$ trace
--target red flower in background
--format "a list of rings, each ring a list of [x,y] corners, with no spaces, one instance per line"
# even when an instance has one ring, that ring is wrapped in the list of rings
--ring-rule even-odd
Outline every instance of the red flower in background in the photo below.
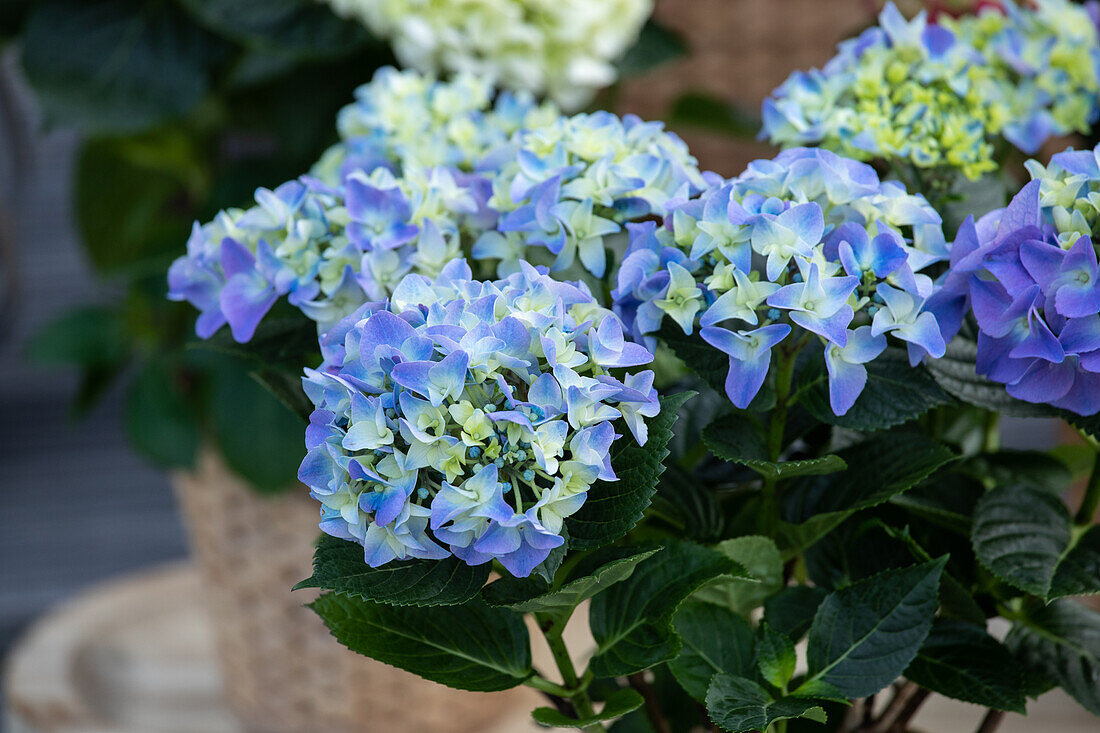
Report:
[[[945,14],[954,17],[972,13],[976,14],[987,8],[992,8],[1004,13],[1004,6],[1002,0],[978,0],[974,2],[961,3],[956,0],[928,0],[927,5],[930,18],[934,21],[939,17]]]

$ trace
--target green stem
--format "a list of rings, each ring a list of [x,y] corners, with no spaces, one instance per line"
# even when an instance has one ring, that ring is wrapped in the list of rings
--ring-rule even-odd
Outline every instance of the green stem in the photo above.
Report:
[[[596,714],[592,701],[587,692],[588,678],[580,679],[577,674],[562,635],[564,622],[540,624],[554,660],[563,679],[564,691],[563,697],[571,701],[580,719],[590,718]],[[606,730],[602,724],[595,723],[581,728],[586,733],[602,733]]]
[[[992,453],[997,451],[1000,446],[1000,414],[992,411],[986,411],[983,422],[984,433],[983,450],[987,453]]]
[[[782,452],[795,363],[795,354],[780,352],[776,369],[776,404],[770,414],[767,441],[768,458],[772,462],[777,462]],[[776,476],[772,475],[764,479],[762,496],[763,500],[762,512],[767,534],[773,537],[778,529],[779,513]]]
[[[1100,453],[1098,453],[1086,487],[1084,496],[1074,521],[1079,526],[1086,526],[1091,525],[1100,504]]]

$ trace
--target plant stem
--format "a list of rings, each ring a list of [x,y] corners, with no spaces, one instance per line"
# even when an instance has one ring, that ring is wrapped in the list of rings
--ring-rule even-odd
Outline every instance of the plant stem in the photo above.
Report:
[[[563,679],[565,696],[573,705],[580,719],[595,716],[595,709],[587,691],[587,681],[583,684],[577,674],[562,635],[564,623],[551,622],[547,624],[540,624],[554,660]],[[595,723],[581,728],[586,733],[602,733],[606,730],[602,724]]]
[[[637,673],[628,676],[628,683],[641,694],[645,702],[645,711],[655,733],[671,733],[671,728],[664,715],[653,688],[645,678],[643,673]]]
[[[1100,453],[1098,453],[1088,482],[1082,502],[1075,516],[1075,525],[1086,526],[1091,524],[1100,504]]]
[[[786,426],[788,405],[790,400],[795,360],[795,354],[779,352],[776,370],[776,403],[769,417],[767,443],[768,459],[772,462],[777,462],[782,452],[784,435]],[[775,537],[779,520],[779,509],[777,491],[777,479],[773,474],[764,478],[762,490],[762,513],[766,535]]]
[[[993,733],[999,726],[1005,716],[1005,712],[1003,711],[990,709],[984,718],[975,733]]]
[[[992,411],[987,411],[983,421],[984,433],[983,450],[988,453],[996,452],[1000,446],[1000,415]]]

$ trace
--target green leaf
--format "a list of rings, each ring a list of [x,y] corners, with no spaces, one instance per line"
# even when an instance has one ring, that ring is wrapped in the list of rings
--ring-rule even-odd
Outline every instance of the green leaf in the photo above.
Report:
[[[686,55],[688,49],[684,40],[676,33],[662,26],[650,18],[644,25],[634,46],[628,50],[619,63],[620,76],[625,77],[641,75],[649,72],[656,68]]]
[[[937,619],[930,634],[905,672],[905,677],[926,689],[948,697],[994,709],[1025,713],[1026,700],[1022,690],[1022,668],[1006,647],[989,635],[982,627],[960,621]]]
[[[762,623],[758,631],[757,648],[758,668],[765,681],[779,689],[785,689],[794,674],[797,660],[794,644],[787,636],[771,628],[767,623]]]
[[[711,683],[706,696],[706,705],[709,716],[719,727],[732,733],[746,733],[766,730],[777,721],[813,716],[820,721],[823,713],[821,702],[810,698],[784,697],[777,700],[772,698],[765,688],[752,680],[727,674],[716,675]]]
[[[136,131],[190,113],[207,91],[209,72],[221,51],[215,40],[169,3],[147,3],[118,0],[103,2],[82,2],[78,0],[43,0],[32,5],[23,38],[22,64],[37,100],[48,120],[74,126],[86,133],[116,133]],[[112,188],[107,177],[99,182],[107,191]]]
[[[1062,491],[1070,484],[1072,477],[1066,464],[1048,453],[1037,451],[1001,450],[994,453],[987,453],[975,456],[961,463],[957,469],[987,481],[988,485],[1001,486],[1009,484],[1025,484],[1057,493]]]
[[[706,543],[712,542],[721,537],[725,524],[725,518],[720,505],[717,493],[709,483],[685,471],[674,464],[669,464],[660,479],[653,505],[660,515],[678,523],[678,529],[682,527],[682,537]]]
[[[559,588],[542,593],[533,597],[527,597],[527,591],[531,586],[523,579],[505,577],[495,581],[484,589],[483,597],[489,605],[506,607],[518,612],[531,613],[544,613],[568,617],[576,606],[612,586],[629,578],[637,565],[656,553],[659,549],[621,548],[631,554],[613,558],[588,574],[571,579]]]
[[[808,660],[809,676],[799,689],[808,694],[822,682],[835,688],[842,696],[852,698],[872,695],[893,682],[911,662],[929,633],[938,603],[939,580],[947,559],[942,559],[898,570],[890,570],[831,593],[819,607],[809,633]]]
[[[896,426],[917,418],[932,408],[953,402],[950,396],[941,389],[922,366],[910,367],[904,350],[890,348],[874,361],[866,365],[868,374],[866,386],[854,405],[843,417],[835,415],[830,406],[828,392],[828,377],[822,359],[809,359],[797,378],[797,396],[799,403],[821,422],[861,431],[880,430]]]
[[[736,138],[754,140],[761,127],[761,120],[731,102],[713,97],[704,93],[690,92],[680,96],[674,103],[667,122],[674,128],[691,127],[701,128]]]
[[[338,57],[349,54],[369,41],[371,37],[362,24],[339,18],[331,10],[312,0],[182,0],[183,7],[204,25],[219,34],[233,39],[250,47],[277,53],[298,62]]]
[[[784,489],[783,518],[790,522],[804,522],[818,515],[836,513],[846,516],[859,510],[880,504],[911,488],[957,457],[946,447],[918,433],[879,435],[837,453],[850,468],[841,473],[800,479]]]
[[[927,369],[937,384],[959,401],[1001,414],[1019,417],[1030,417],[1051,416],[1054,412],[1051,407],[1023,402],[1010,396],[1003,385],[994,382],[976,373],[977,344],[962,337],[957,337],[948,344],[945,357],[928,360]]]
[[[572,549],[590,549],[611,543],[629,532],[642,517],[656,491],[658,480],[664,470],[663,462],[668,453],[667,445],[672,435],[678,409],[693,396],[693,391],[661,397],[661,412],[648,423],[648,438],[645,446],[640,446],[628,435],[615,443],[611,450],[611,462],[619,480],[611,482],[597,481],[590,489],[585,502],[579,511],[566,520]]]
[[[104,307],[90,306],[74,310],[49,323],[31,337],[27,346],[26,356],[29,360],[43,364],[74,365],[88,367],[112,367],[120,364],[128,358],[130,344],[123,319],[118,312]]]
[[[729,368],[729,358],[724,354],[704,341],[697,334],[687,335],[676,324],[666,321],[657,334],[659,342],[667,345],[689,370],[700,378],[721,396],[725,394],[725,382]]]
[[[313,560],[313,575],[297,584],[294,589],[317,588],[384,604],[399,606],[433,606],[462,604],[473,598],[487,581],[491,565],[470,566],[454,557],[438,560],[411,559],[372,568],[365,563],[362,546],[357,543],[323,535],[318,541]]]
[[[813,586],[791,586],[783,589],[765,601],[763,621],[775,629],[792,639],[797,641],[810,629],[815,613],[828,593],[825,589]]]
[[[78,156],[75,177],[74,207],[82,242],[94,266],[102,272],[130,271],[182,251],[191,227],[189,212],[181,209],[180,202],[188,197],[185,186],[174,174],[136,164],[126,156],[123,142],[117,139],[91,140],[83,145]]]
[[[201,439],[199,425],[190,403],[179,383],[179,376],[164,360],[155,359],[144,364],[127,390],[124,409],[126,433],[131,444],[144,455],[160,465],[171,467],[189,467],[193,465]]]
[[[711,680],[716,674],[725,673],[740,677],[752,677],[756,676],[755,641],[753,627],[742,617],[725,608],[689,599],[677,610],[673,620],[674,629],[683,642],[680,652],[667,666],[679,684],[693,697],[700,701],[704,700]]]
[[[890,502],[935,525],[969,537],[972,529],[974,510],[978,501],[985,493],[985,486],[976,479],[958,472],[953,466],[951,470],[938,472],[909,491],[891,498]]]
[[[304,426],[300,418],[274,397],[245,371],[244,365],[233,361],[221,361],[212,374],[209,414],[214,440],[228,466],[260,491],[275,492],[298,486],[296,479],[298,467],[305,454],[303,435]]]
[[[772,539],[761,536],[746,536],[723,541],[715,548],[747,570],[750,578],[722,578],[697,591],[693,598],[727,607],[739,614],[747,614],[761,605],[765,599],[783,587],[783,560],[779,550]]]
[[[630,577],[593,598],[590,608],[590,628],[598,646],[589,668],[598,677],[623,676],[637,672],[673,658],[679,650],[679,641],[671,627],[671,617],[681,602],[704,583],[720,575],[747,575],[744,569],[717,551],[687,542],[674,541],[638,565]]]
[[[488,607],[476,599],[462,605],[427,608],[388,606],[337,593],[326,593],[308,606],[320,616],[335,638],[351,650],[435,682],[459,689],[475,691],[499,691],[520,685],[532,675],[529,637],[522,616],[505,609]]]
[[[731,414],[718,419],[703,429],[703,439],[709,449],[720,459],[749,467],[765,478],[784,479],[800,476],[829,474],[844,470],[847,466],[839,456],[832,454],[812,459],[783,462],[768,461],[766,439],[758,422],[744,414]]]
[[[578,719],[571,718],[552,708],[546,707],[536,708],[532,714],[536,722],[548,727],[569,728],[584,728],[615,719],[634,711],[644,704],[644,698],[638,692],[631,688],[621,688],[608,696],[605,705],[599,713],[589,717]]]
[[[1095,528],[1086,532],[1074,532],[1069,511],[1058,496],[1043,490],[1022,486],[1012,486],[991,490],[978,502],[972,534],[973,547],[979,561],[995,575],[1016,588],[1048,600],[1069,595],[1100,593],[1100,535]]]
[[[1100,614],[1073,601],[1062,599],[1043,607],[1034,608],[1015,624],[1005,640],[1006,645],[1029,671],[1040,678],[1055,682],[1091,713],[1100,716]]]

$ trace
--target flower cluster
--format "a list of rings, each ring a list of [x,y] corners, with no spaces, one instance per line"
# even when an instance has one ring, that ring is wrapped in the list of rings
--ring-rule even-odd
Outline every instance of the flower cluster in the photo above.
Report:
[[[867,379],[865,364],[884,352],[888,333],[906,343],[913,364],[927,355],[942,357],[945,349],[935,318],[923,308],[934,283],[922,270],[948,256],[939,216],[920,195],[909,195],[899,183],[881,181],[871,167],[820,149],[794,148],[771,160],[756,161],[738,178],[712,186],[701,196],[677,205],[661,226],[648,222],[631,226],[631,245],[619,271],[614,306],[636,340],[651,344],[666,314],[689,335],[698,321],[701,338],[730,357],[726,391],[735,406],[745,408],[761,388],[770,366],[772,349],[786,340],[796,350],[812,337],[824,344],[832,410],[844,415],[862,391]]]
[[[1049,404],[1081,414],[1100,412],[1100,277],[1093,234],[1100,218],[1100,148],[1094,151],[1068,151],[1055,155],[1046,169],[1035,161],[1028,162],[1034,180],[1022,189],[1007,208],[990,213],[976,223],[969,219],[960,231],[951,254],[951,266],[928,305],[936,313],[946,340],[955,336],[968,311],[972,311],[978,326],[978,373],[1005,385],[1009,394],[1024,401]]]
[[[396,56],[403,65],[426,73],[447,72],[472,72],[504,87],[549,96],[568,108],[578,108],[588,101],[595,90],[613,83],[617,74],[613,65],[636,40],[653,7],[653,0],[556,0],[550,3],[545,0],[326,0],[337,13],[362,21],[376,36],[391,39]]]
[[[495,95],[489,79],[462,73],[446,83],[413,71],[399,71],[391,67],[384,67],[376,72],[371,81],[355,90],[355,102],[343,108],[336,119],[341,141],[328,150],[314,167],[310,174],[335,186],[351,171],[370,171],[377,167],[387,167],[398,176],[411,169],[445,166],[469,173],[492,151],[504,145],[518,130],[552,124],[561,112],[551,103],[536,104],[530,93],[505,91]]]
[[[516,134],[511,144],[485,159],[484,166],[496,169],[489,206],[501,216],[495,231],[485,233],[472,249],[474,258],[498,260],[501,274],[514,270],[518,261],[539,257],[531,246],[545,248],[553,257],[551,269],[557,272],[571,267],[577,259],[593,276],[603,277],[606,270],[605,238],[621,231],[624,223],[649,216],[664,216],[670,201],[698,193],[706,183],[684,142],[657,122],[645,122],[630,114],[622,118],[605,112],[561,118],[553,124],[529,128]]]
[[[275,190],[258,189],[255,206],[247,210],[227,209],[206,225],[194,225],[185,255],[174,262],[169,271],[169,298],[191,302],[201,313],[195,331],[205,339],[227,322],[236,341],[249,342],[264,316],[282,296],[316,322],[322,333],[369,298],[383,299],[407,272],[436,275],[448,261],[460,256],[463,232],[478,228],[480,206],[474,192],[448,168],[414,169],[397,179],[386,168],[376,168],[372,173],[352,172],[339,187],[329,186],[309,177],[282,185]]]
[[[763,105],[764,136],[781,145],[819,144],[858,159],[882,158],[906,161],[916,167],[957,169],[972,180],[995,169],[994,144],[1000,136],[1026,152],[1034,152],[1051,135],[1082,129],[1096,116],[1100,76],[1097,63],[1100,53],[1096,28],[1086,11],[1063,0],[1041,0],[1037,10],[1019,8],[1009,3],[1005,15],[993,9],[942,24],[929,24],[925,12],[907,22],[892,3],[880,15],[880,25],[840,45],[838,54],[821,70],[794,73]]]
[[[303,380],[315,408],[307,434],[308,453],[298,474],[322,505],[322,529],[329,534],[361,543],[371,567],[407,557],[438,559],[452,554],[473,566],[497,559],[516,577],[527,576],[562,540],[562,521],[580,508],[595,480],[616,480],[608,455],[617,435],[612,424],[621,418],[640,445],[648,439],[645,419],[659,412],[652,372],[632,369],[653,360],[649,350],[625,340],[619,319],[597,304],[585,287],[557,281],[524,262],[515,274],[495,282],[476,282],[464,260],[455,260],[434,281],[418,275],[406,276],[387,303],[368,303],[321,339],[326,362]]]

